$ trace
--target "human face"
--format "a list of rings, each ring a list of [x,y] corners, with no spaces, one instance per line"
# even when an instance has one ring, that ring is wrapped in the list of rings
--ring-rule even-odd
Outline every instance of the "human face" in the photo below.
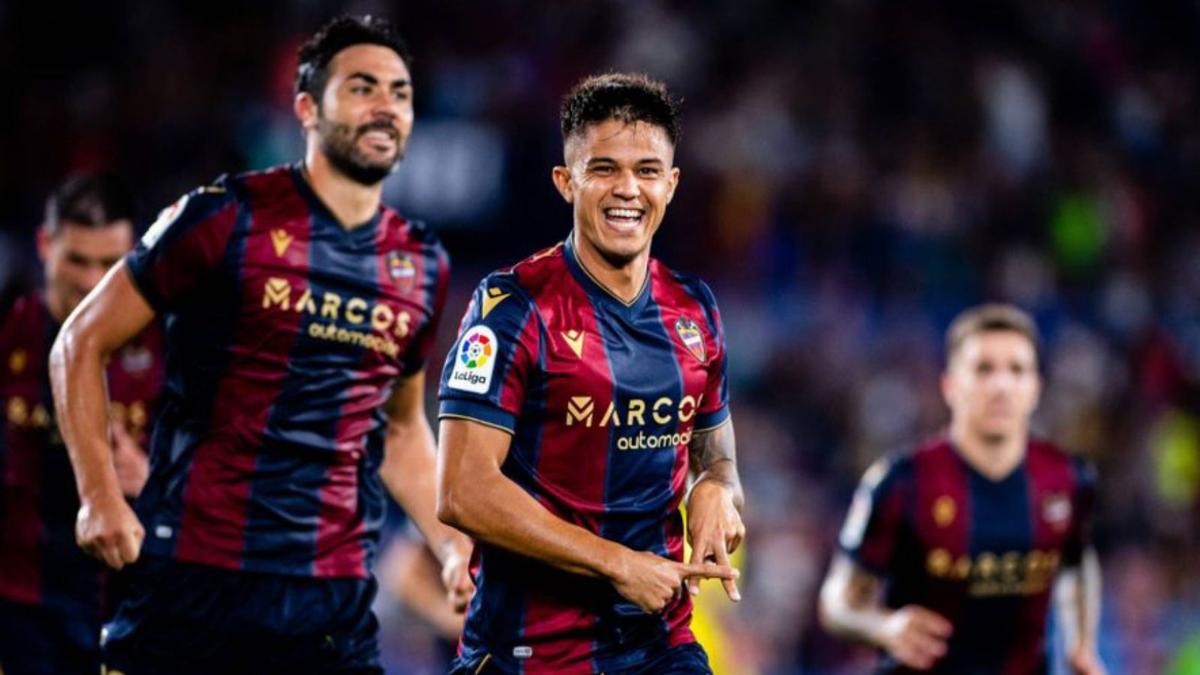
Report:
[[[590,126],[568,139],[565,149],[565,166],[554,167],[553,180],[560,193],[573,207],[577,246],[589,248],[615,267],[624,267],[640,256],[647,256],[652,238],[660,224],[677,185],[679,170],[673,166],[673,147],[665,130],[658,126],[644,122],[629,123],[611,119]]]
[[[44,269],[48,304],[55,319],[61,322],[100,281],[106,272],[131,248],[133,227],[130,221],[121,219],[102,227],[93,227],[62,221],[55,234],[51,235],[44,229],[39,231],[38,250]]]
[[[305,127],[315,132],[317,146],[337,171],[364,185],[376,185],[393,171],[403,157],[413,123],[412,85],[409,70],[398,54],[385,46],[367,44],[348,47],[337,53],[328,65],[329,75],[320,104],[299,112]]]
[[[999,443],[1027,433],[1030,419],[1039,399],[1041,382],[1037,370],[1035,347],[1026,336],[1016,331],[997,330],[972,334],[964,339],[951,359],[943,379],[943,392],[952,416],[952,424],[978,439],[990,443]]]

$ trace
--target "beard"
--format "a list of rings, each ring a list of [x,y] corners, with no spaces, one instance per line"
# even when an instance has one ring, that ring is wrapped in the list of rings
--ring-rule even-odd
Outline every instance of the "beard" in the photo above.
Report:
[[[372,186],[378,184],[394,171],[403,157],[403,137],[397,137],[397,149],[394,157],[389,160],[379,160],[368,157],[358,149],[357,142],[363,135],[375,129],[384,129],[395,133],[395,128],[389,123],[372,123],[353,128],[348,124],[334,122],[323,117],[319,119],[317,128],[321,150],[335,170],[354,181],[367,186]]]

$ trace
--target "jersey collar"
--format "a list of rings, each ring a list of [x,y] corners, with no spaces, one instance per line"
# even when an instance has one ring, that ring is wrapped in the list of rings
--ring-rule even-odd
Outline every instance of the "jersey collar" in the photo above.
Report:
[[[626,302],[606,287],[589,272],[578,259],[573,240],[573,233],[568,235],[564,247],[564,258],[572,274],[578,282],[586,291],[590,297],[606,306],[621,312],[633,315],[639,313],[647,304],[651,295],[649,291],[651,272],[648,268],[642,287],[632,301]]]

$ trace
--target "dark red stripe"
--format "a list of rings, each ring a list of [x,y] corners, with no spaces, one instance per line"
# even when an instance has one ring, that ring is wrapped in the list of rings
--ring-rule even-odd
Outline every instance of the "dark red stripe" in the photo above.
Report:
[[[5,503],[0,511],[4,519],[0,524],[0,596],[19,602],[38,603],[42,601],[42,532],[44,526],[41,507],[43,498],[44,468],[46,431],[27,426],[36,405],[42,404],[43,384],[47,379],[47,361],[49,349],[49,317],[41,295],[29,295],[15,303],[3,324],[6,330],[5,350],[0,351],[0,368],[5,375],[3,407],[6,455],[4,461],[3,488],[0,493]],[[17,349],[25,353],[25,365],[20,374],[10,372],[10,360]],[[11,413],[23,407],[25,425],[18,425]]]
[[[311,222],[308,205],[295,189],[288,171],[254,176],[246,182],[253,204],[271,205],[269,217],[253,213],[241,258],[240,309],[226,370],[217,385],[210,432],[195,450],[183,495],[183,516],[175,555],[183,560],[235,569],[242,566],[247,507],[257,456],[271,407],[287,377],[289,357],[303,314],[295,311],[283,311],[277,306],[263,308],[263,297],[269,278],[285,279],[293,290],[289,302],[298,298],[298,289],[307,287]],[[271,229],[284,229],[292,238],[281,261],[272,242]],[[232,210],[226,209],[219,226],[233,228]]]
[[[524,364],[518,363],[517,359],[525,360],[524,350],[514,349],[512,359],[507,365],[504,374],[504,380],[499,393],[499,405],[506,411],[514,415],[519,415],[526,397],[526,382],[518,375],[522,371],[529,372],[531,366],[537,364]],[[538,352],[540,337],[539,325],[535,313],[530,311],[527,316],[518,337],[519,344],[527,346],[528,356],[536,360]]]
[[[550,334],[546,345],[548,377],[570,377],[571,387],[547,386],[547,415],[536,470],[541,502],[551,512],[598,535],[604,510],[608,451],[610,440],[609,427],[599,426],[613,395],[612,372],[590,298],[572,277],[563,258],[553,259],[557,278],[542,285],[546,292],[534,300],[546,325],[560,328]],[[527,600],[522,634],[533,643],[540,636],[572,636],[537,644],[534,658],[524,664],[525,673],[591,673],[592,639],[597,617],[587,610],[564,603],[561,599],[535,590]],[[592,427],[582,420],[566,426],[568,407],[573,397],[589,397],[592,407]],[[560,332],[575,329],[584,333],[581,355],[577,357]],[[591,377],[580,377],[580,361],[597,373]]]
[[[953,576],[939,577],[928,574],[930,557],[937,550],[945,551],[953,567],[970,560],[970,524],[973,516],[966,467],[948,442],[940,441],[916,453],[914,460],[916,499],[914,517],[918,539],[925,543],[922,553],[926,558],[920,562],[927,570],[926,607],[941,614],[954,624],[960,613],[963,603],[963,582]],[[945,507],[937,507],[938,499],[952,499],[954,514],[949,521],[937,518],[937,511],[945,512]]]

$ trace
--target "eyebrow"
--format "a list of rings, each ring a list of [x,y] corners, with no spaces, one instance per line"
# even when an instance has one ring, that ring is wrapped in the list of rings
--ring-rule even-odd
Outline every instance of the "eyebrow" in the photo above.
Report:
[[[365,72],[357,71],[347,76],[346,80],[359,79],[363,80],[368,84],[375,85],[379,84],[379,79],[372,75]],[[401,78],[391,81],[390,86],[394,89],[407,87],[411,85],[410,80]]]
[[[587,165],[599,164],[604,163],[619,164],[618,160],[610,157],[600,156],[602,157],[593,157],[587,161]],[[635,165],[655,164],[660,165],[665,165],[664,161],[658,158],[642,158],[634,162]]]

